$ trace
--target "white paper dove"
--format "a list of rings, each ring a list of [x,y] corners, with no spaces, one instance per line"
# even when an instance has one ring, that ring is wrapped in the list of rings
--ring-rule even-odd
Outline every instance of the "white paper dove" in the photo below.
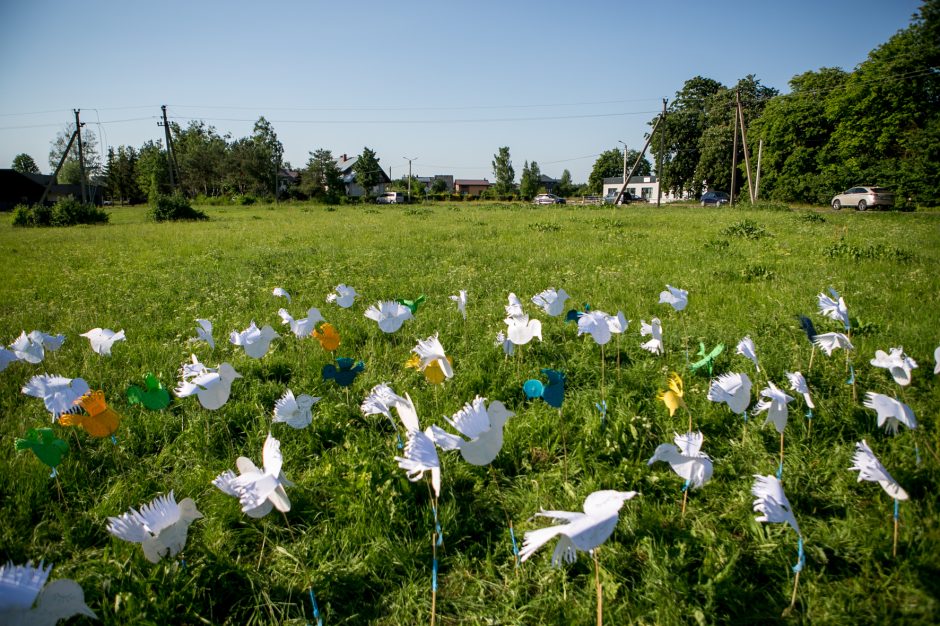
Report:
[[[911,382],[912,370],[918,367],[917,363],[903,352],[903,347],[890,348],[890,355],[881,350],[876,350],[876,354],[875,358],[871,360],[871,364],[876,367],[887,369],[890,373],[897,384],[903,386],[908,386]]]
[[[0,624],[7,626],[55,626],[60,620],[64,620],[76,615],[84,615],[93,619],[98,619],[95,613],[86,605],[82,588],[71,579],[59,579],[45,585],[53,565],[44,566],[41,562],[37,568],[31,561],[24,565],[13,565],[11,561],[0,567]]]
[[[774,475],[754,475],[755,481],[751,491],[755,498],[753,505],[753,511],[762,513],[762,516],[754,518],[758,522],[787,523],[794,529],[798,536],[802,536],[798,524],[783,490],[782,484]]]
[[[553,288],[549,288],[532,297],[531,301],[548,315],[552,317],[557,317],[565,312],[565,303],[570,297],[563,288],[557,291]]]
[[[514,345],[524,345],[530,342],[533,338],[537,338],[542,342],[541,323],[538,319],[529,319],[528,315],[523,313],[516,316],[509,316],[504,320],[507,325],[506,338]]]
[[[502,348],[506,356],[512,356],[514,353],[514,344],[508,339],[506,335],[503,331],[499,331],[496,336],[494,344],[495,345]]]
[[[557,568],[563,560],[568,563],[572,563],[576,560],[578,551],[588,552],[598,547],[612,534],[619,519],[619,512],[624,503],[637,495],[634,491],[625,492],[610,490],[594,491],[585,499],[582,512],[542,510],[534,515],[555,519],[562,522],[557,525],[530,531],[525,533],[523,546],[519,553],[520,561],[525,561],[539,548],[555,537],[560,537],[552,556],[552,565]]]
[[[764,424],[772,421],[778,433],[783,433],[788,419],[788,403],[795,399],[788,395],[783,391],[776,387],[772,382],[768,381],[768,386],[760,391],[761,400],[756,405],[752,415],[756,416],[763,412],[768,412]]]
[[[521,301],[516,294],[511,292],[508,296],[508,303],[505,307],[506,316],[509,318],[521,317],[525,315],[523,310]]]
[[[155,499],[151,503],[143,505],[138,512],[134,508],[118,517],[109,517],[108,532],[117,537],[129,542],[142,544],[144,555],[152,563],[157,563],[164,557],[173,558],[185,547],[189,527],[192,522],[203,517],[190,497],[177,503],[172,489],[169,494]]]
[[[612,335],[608,320],[611,316],[602,311],[596,310],[591,310],[579,316],[577,323],[578,325],[578,336],[589,333],[598,345],[604,345],[610,341]]]
[[[468,403],[451,418],[446,418],[450,425],[469,440],[452,435],[435,425],[431,425],[431,435],[435,443],[443,450],[459,450],[464,460],[471,464],[480,466],[490,464],[495,458],[503,445],[503,428],[507,420],[515,414],[507,409],[501,401],[493,401],[486,407],[486,398],[476,396],[472,403]]]
[[[239,457],[235,463],[240,475],[236,476],[231,470],[221,473],[211,483],[228,495],[238,498],[244,513],[253,518],[265,517],[274,508],[283,513],[290,510],[290,502],[284,487],[292,487],[293,483],[286,478],[282,470],[283,459],[280,450],[280,442],[269,433],[264,444],[262,453],[263,469],[258,469],[248,457]]]
[[[802,395],[806,404],[809,409],[816,408],[811,398],[807,382],[801,372],[785,372],[790,385],[791,390]]]
[[[319,310],[312,306],[307,312],[307,318],[295,319],[283,308],[279,309],[278,314],[282,318],[282,323],[289,326],[292,333],[299,338],[303,338],[310,337],[317,324],[325,320]]]
[[[33,330],[27,335],[24,330],[17,339],[10,347],[16,359],[32,364],[36,364],[43,361],[46,351],[55,351],[62,345],[65,339],[65,335],[50,335],[38,330]]]
[[[394,430],[396,427],[391,411],[397,404],[407,402],[404,398],[396,394],[388,384],[383,382],[373,388],[360,405],[360,410],[366,416],[383,414],[392,424]]]
[[[753,341],[749,336],[745,336],[737,345],[736,353],[744,356],[753,362],[758,373],[761,371],[756,353],[756,350]]]
[[[935,364],[934,373],[935,375],[940,374],[940,345],[935,349],[934,354]]]
[[[460,290],[457,295],[451,295],[450,299],[456,303],[459,311],[465,321],[467,318],[466,306],[467,304],[467,290]]]
[[[877,425],[884,428],[888,433],[897,434],[899,425],[903,425],[914,430],[917,426],[916,416],[909,406],[891,397],[873,392],[867,392],[863,405],[877,412]]]
[[[447,379],[453,378],[454,374],[452,367],[438,338],[438,334],[436,333],[426,339],[419,341],[417,345],[412,350],[420,359],[419,370],[423,371],[432,363],[437,362],[442,372]]]
[[[685,309],[688,301],[688,291],[673,287],[667,284],[666,286],[667,290],[660,293],[659,303],[666,303],[673,307],[677,312]]]
[[[859,471],[858,481],[867,481],[878,482],[887,494],[896,500],[907,500],[909,496],[906,492],[888,472],[873,453],[866,441],[856,442],[856,449],[853,459],[853,466],[848,469],[852,471]]]
[[[621,334],[626,331],[630,321],[626,319],[622,311],[618,311],[617,316],[607,316],[607,324],[610,331],[615,334]]]
[[[687,482],[688,487],[695,489],[701,488],[711,477],[713,472],[712,460],[706,455],[700,451],[704,438],[701,432],[682,434],[675,433],[674,444],[665,443],[658,446],[653,455],[648,461],[648,466],[658,461],[664,461],[670,464],[673,471]]]
[[[393,301],[381,301],[375,305],[370,306],[364,313],[364,316],[377,322],[381,331],[387,333],[393,333],[399,330],[405,321],[413,318],[411,310],[406,306],[400,303]]]
[[[82,408],[76,404],[77,400],[90,391],[88,383],[82,378],[69,379],[62,376],[45,374],[33,376],[22,389],[22,393],[34,397],[43,399],[46,409],[52,414],[53,422],[63,413],[78,413]]]
[[[232,331],[230,335],[230,342],[235,345],[243,348],[247,356],[257,359],[262,358],[267,352],[272,341],[280,336],[270,325],[266,325],[259,329],[253,320],[248,328],[240,332]]]
[[[303,394],[296,397],[289,388],[285,393],[275,404],[273,423],[285,423],[295,429],[300,429],[304,428],[312,423],[312,408],[321,398]]]
[[[116,332],[110,329],[96,328],[80,335],[89,339],[93,351],[98,354],[104,356],[110,356],[112,347],[115,342],[125,340],[125,332],[122,330]]]
[[[662,328],[661,321],[657,318],[652,318],[649,324],[645,320],[641,320],[641,327],[640,331],[641,337],[649,335],[652,339],[641,345],[642,348],[654,354],[663,354]]]
[[[832,352],[836,349],[855,350],[849,338],[845,334],[836,332],[816,334],[813,339],[813,343],[821,349],[827,356],[831,356]]]
[[[232,382],[237,378],[243,378],[229,363],[224,362],[217,368],[208,368],[197,360],[196,355],[191,355],[192,362],[183,364],[181,368],[181,381],[174,391],[177,397],[187,397],[195,394],[203,407],[209,410],[216,410],[222,407],[227,401],[230,394]]]
[[[8,366],[9,364],[20,360],[15,352],[8,350],[4,348],[0,348],[0,372],[4,371]]]
[[[395,401],[393,405],[407,433],[407,439],[404,449],[404,457],[394,457],[400,468],[406,471],[408,479],[413,482],[419,481],[426,471],[431,473],[431,483],[436,498],[440,495],[441,478],[440,462],[433,439],[433,433],[431,427],[421,432],[416,410],[410,397],[407,393],[400,401]]]
[[[750,395],[752,384],[746,373],[727,373],[721,375],[710,384],[707,399],[718,403],[726,403],[731,411],[736,414],[744,415],[751,401]]]
[[[209,344],[210,348],[214,350],[215,346],[215,342],[212,334],[213,326],[210,320],[204,319],[196,319],[197,325],[196,329],[197,337],[191,339],[191,341],[204,341]]]
[[[833,289],[829,288],[828,290],[832,297],[830,297],[823,293],[817,295],[819,313],[829,318],[842,323],[847,332],[850,327],[850,322],[847,307],[842,297]]]
[[[335,287],[334,291],[326,296],[326,301],[329,303],[334,303],[343,308],[348,308],[352,306],[358,294],[355,289],[346,285],[341,283]]]
[[[272,292],[273,297],[282,297],[286,298],[289,305],[291,302],[291,297],[289,293],[284,289],[280,287],[275,287]]]

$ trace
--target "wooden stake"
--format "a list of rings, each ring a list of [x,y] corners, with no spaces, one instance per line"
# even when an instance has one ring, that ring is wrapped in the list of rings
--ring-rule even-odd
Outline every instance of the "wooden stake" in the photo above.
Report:
[[[813,363],[815,352],[815,344],[813,344],[811,352],[811,356],[807,372],[811,371]]]
[[[795,607],[800,572],[797,572],[795,576],[794,585],[791,599],[791,603],[788,608],[784,611],[783,616],[789,615]]]
[[[898,532],[899,526],[898,505],[898,501],[896,498],[895,501],[894,530],[893,539],[893,557],[897,557],[897,552]]]
[[[780,432],[780,458],[781,478],[782,482],[782,472],[784,457],[784,433]]]
[[[605,347],[602,343],[601,348],[601,399],[604,400],[605,398]]]
[[[597,604],[597,626],[602,626],[603,622],[603,601],[602,590],[599,577],[599,563],[597,553],[597,547],[592,551],[595,567],[595,575]]]
[[[688,495],[689,487],[687,486],[683,491],[683,498],[682,505],[681,514],[684,518],[684,515],[686,511],[686,507]]]

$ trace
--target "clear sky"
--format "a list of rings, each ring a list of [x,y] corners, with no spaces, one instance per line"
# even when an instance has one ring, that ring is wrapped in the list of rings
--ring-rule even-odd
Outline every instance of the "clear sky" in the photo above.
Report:
[[[624,143],[640,149],[648,123],[686,80],[700,74],[729,86],[748,74],[785,93],[792,76],[822,67],[855,68],[872,49],[906,26],[921,3],[916,0],[661,0],[657,2],[529,0],[300,2],[133,1],[0,0],[0,167],[9,167],[15,154],[28,152],[47,173],[50,143],[79,107],[83,118],[98,135],[103,155],[108,146],[139,145],[164,135],[156,123],[162,103],[180,124],[196,117],[235,137],[247,136],[261,114],[271,121],[293,166],[305,165],[309,152],[320,148],[353,155],[370,146],[396,179],[406,171],[411,156],[415,175],[452,174],[459,178],[493,178],[491,162],[499,146],[509,146],[517,178],[525,161],[537,160],[543,173],[556,177],[569,168],[575,182],[585,182],[598,153]]]

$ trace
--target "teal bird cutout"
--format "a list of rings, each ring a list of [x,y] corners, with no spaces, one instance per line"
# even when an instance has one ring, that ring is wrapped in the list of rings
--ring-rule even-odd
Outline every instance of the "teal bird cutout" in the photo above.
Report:
[[[56,466],[60,464],[63,456],[70,451],[67,442],[55,436],[51,428],[33,428],[26,432],[25,438],[16,438],[15,443],[15,449],[19,452],[30,448],[40,461],[49,466],[53,471],[52,476],[56,476]]]
[[[358,374],[364,371],[365,367],[363,361],[355,362],[352,358],[341,357],[336,359],[336,365],[330,363],[325,365],[322,370],[322,377],[324,381],[331,380],[335,380],[340,386],[345,387],[351,385]]]
[[[128,388],[126,394],[130,405],[139,404],[150,410],[161,410],[167,407],[170,402],[170,396],[168,391],[162,384],[152,373],[148,373],[145,378],[145,387],[142,388],[136,385],[132,385]]]

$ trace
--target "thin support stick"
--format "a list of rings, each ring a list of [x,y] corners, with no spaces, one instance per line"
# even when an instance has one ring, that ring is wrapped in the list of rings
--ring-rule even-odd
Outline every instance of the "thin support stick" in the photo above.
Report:
[[[620,341],[620,337],[622,333],[617,335],[617,377],[618,385],[621,381],[621,360]]]
[[[436,608],[437,586],[437,538],[438,536],[436,530],[432,535],[432,556],[433,560],[432,583],[432,595],[431,618],[430,622],[432,626],[434,626],[436,622]]]
[[[794,585],[791,599],[791,603],[786,612],[788,615],[795,607],[797,592],[798,584],[799,580],[800,572],[797,572],[795,576]]]
[[[597,553],[597,547],[592,551],[593,555],[595,567],[595,575],[597,604],[597,626],[602,626],[603,622],[603,598],[599,575],[599,563]]]
[[[684,517],[686,510],[687,501],[688,497],[688,493],[689,489],[685,488],[683,491],[683,498],[681,511],[681,515]]]
[[[562,409],[560,406],[558,410],[560,424],[561,428],[563,448],[563,461],[564,481],[568,483],[568,470],[567,455],[566,432],[566,427],[563,418]]]
[[[604,400],[605,398],[605,347],[602,343],[601,348],[601,399]]]
[[[784,459],[784,433],[780,433],[780,461],[781,475],[782,471]]]
[[[687,405],[685,405],[683,400],[683,403],[686,409],[688,416],[689,420],[688,425],[688,430],[687,432],[691,433],[692,431],[692,415],[690,410]]]
[[[815,344],[813,344],[811,352],[811,357],[809,361],[809,364],[807,372],[808,373],[811,371],[815,354]]]
[[[262,544],[259,554],[258,565],[257,563],[256,569],[260,569],[261,563],[263,558],[263,554],[266,541],[266,536],[267,528],[265,527]]]
[[[893,557],[897,557],[898,530],[899,528],[899,501],[895,498],[894,523],[893,548]]]

